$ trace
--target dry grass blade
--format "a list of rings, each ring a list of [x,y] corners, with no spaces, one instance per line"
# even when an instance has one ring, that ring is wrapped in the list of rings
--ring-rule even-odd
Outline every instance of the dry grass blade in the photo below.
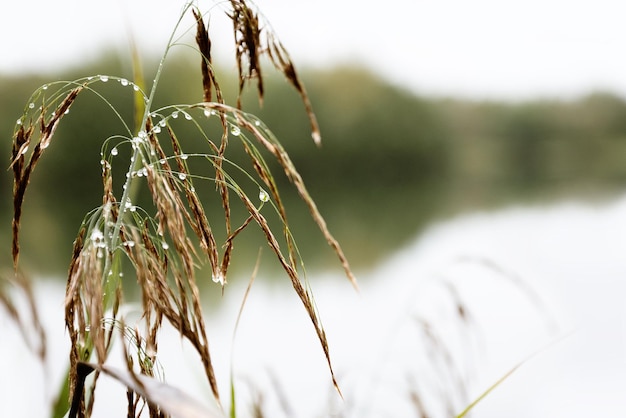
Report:
[[[46,334],[40,318],[31,284],[22,274],[15,273],[12,278],[7,278],[3,275],[0,275],[0,306],[4,306],[11,319],[15,322],[22,336],[23,340],[30,350],[39,357],[42,364],[44,364],[46,359]],[[9,294],[4,282],[20,290],[24,294],[29,312],[26,314],[17,307]]]
[[[241,97],[245,84],[247,80],[256,78],[259,99],[262,103],[264,93],[263,80],[260,62],[260,57],[262,53],[261,35],[258,14],[248,6],[245,0],[229,0],[233,10],[229,16],[233,23],[233,27],[236,46],[236,56],[239,78],[239,92],[237,100],[237,107],[241,109]],[[244,59],[247,59],[247,70],[244,70]]]
[[[157,171],[152,167],[146,167],[146,174],[149,189],[156,207],[158,220],[157,235],[161,241],[167,236],[173,243],[173,248],[168,250],[164,247],[158,250],[151,236],[144,227],[141,237],[134,237],[135,246],[128,250],[129,256],[133,262],[143,294],[144,312],[148,312],[154,309],[157,314],[165,316],[182,335],[190,341],[199,354],[215,398],[219,400],[219,395],[212,364],[200,301],[200,296],[195,280],[194,247],[188,237],[185,220],[189,221],[201,239],[206,238],[205,245],[217,247],[207,224],[202,223],[198,225],[188,213],[175,186],[169,173]],[[175,289],[169,286],[167,279],[170,272],[176,284]],[[196,207],[195,217],[204,219]],[[186,170],[182,161],[178,161],[179,169]],[[157,244],[162,247],[164,241]],[[193,195],[188,195],[194,202]]]
[[[32,122],[27,129],[21,124],[13,138],[12,159],[11,165],[14,173],[13,199],[14,209],[14,215],[12,223],[13,236],[12,251],[14,269],[17,269],[19,257],[19,233],[23,202],[26,190],[30,181],[30,177],[43,152],[49,145],[60,120],[65,115],[83,87],[77,87],[69,92],[65,98],[53,113],[48,122],[45,121],[45,108],[42,106],[41,114],[39,118],[40,132],[40,136],[39,141],[34,148],[27,165],[25,162],[27,150],[32,138],[34,128]]]
[[[211,102],[213,94],[213,86],[215,85],[217,91],[219,92],[219,87],[217,84],[216,78],[211,65],[212,61],[211,52],[211,42],[207,28],[205,26],[200,12],[194,9],[192,11],[197,23],[196,40],[201,56],[201,67],[203,91],[203,102]]]
[[[341,263],[345,273],[355,289],[358,289],[357,281],[353,274],[348,261],[339,243],[330,232],[324,219],[317,207],[314,201],[309,194],[302,178],[295,167],[287,153],[277,141],[268,142],[267,133],[262,133],[256,125],[245,118],[243,114],[241,112],[236,113],[239,123],[254,135],[254,136],[268,151],[272,153],[279,163],[290,180],[296,187],[302,200],[306,203],[311,215],[321,231],[330,247],[334,250]]]
[[[321,134],[318,123],[309,98],[305,88],[303,84],[300,80],[293,63],[287,51],[279,40],[270,33],[268,36],[268,54],[272,62],[283,74],[300,95],[305,107],[306,112],[309,118],[312,138],[317,146],[321,146]]]
[[[262,230],[265,235],[267,242],[290,279],[293,287],[305,308],[311,320],[325,355],[334,386],[341,396],[341,391],[339,387],[334,373],[330,356],[329,347],[325,332],[313,302],[313,298],[301,283],[295,266],[284,258],[279,245],[266,220],[263,216],[245,194],[240,193],[239,196],[251,215]]]

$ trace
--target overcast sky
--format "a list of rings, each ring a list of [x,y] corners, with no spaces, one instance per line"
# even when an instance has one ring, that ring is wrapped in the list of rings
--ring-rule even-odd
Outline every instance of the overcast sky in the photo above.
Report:
[[[393,0],[379,1],[349,0],[257,0],[257,4],[264,12],[300,67],[307,65],[325,66],[340,62],[362,63],[389,79],[428,94],[464,96],[479,98],[523,98],[535,96],[569,96],[582,94],[595,89],[610,90],[626,96],[626,2],[615,0]],[[35,71],[95,57],[103,44],[124,45],[129,26],[143,48],[158,52],[162,50],[184,2],[175,0],[6,0],[0,6],[0,72]],[[224,20],[216,13],[212,19],[216,29],[214,42],[221,23],[227,35]],[[199,0],[204,11],[217,4],[214,0]]]

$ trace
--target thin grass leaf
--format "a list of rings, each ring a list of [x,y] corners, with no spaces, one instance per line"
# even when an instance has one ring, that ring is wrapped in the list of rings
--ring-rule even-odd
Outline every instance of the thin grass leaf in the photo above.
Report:
[[[571,334],[566,334],[559,337],[544,347],[536,351],[515,365],[494,383],[483,392],[460,413],[455,418],[463,418],[479,403],[483,400],[494,390],[510,377],[515,371],[538,355],[571,335]]]
[[[217,408],[208,407],[179,389],[171,385],[159,381],[151,377],[145,375],[133,373],[127,370],[120,369],[105,365],[101,365],[92,363],[80,363],[81,368],[96,370],[111,377],[124,385],[131,390],[137,393],[151,403],[159,406],[162,411],[171,416],[179,418],[224,418],[224,413]]]
[[[230,383],[231,406],[230,413],[230,418],[236,418],[236,402],[234,378],[233,362],[234,345],[237,332],[246,302],[255,279],[260,265],[262,249],[260,247],[257,257],[254,268],[244,294],[236,320],[231,340],[231,348]]]

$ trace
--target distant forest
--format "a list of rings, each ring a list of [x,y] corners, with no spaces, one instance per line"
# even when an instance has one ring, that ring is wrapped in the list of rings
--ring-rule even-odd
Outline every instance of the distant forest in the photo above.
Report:
[[[292,157],[330,227],[357,269],[367,268],[410,240],[429,223],[467,210],[489,209],[512,203],[542,202],[564,197],[604,197],[621,193],[626,183],[626,102],[611,93],[595,92],[574,101],[544,100],[508,103],[420,97],[358,68],[338,68],[324,71],[303,71],[303,77],[322,130],[322,148],[317,148],[310,139],[309,125],[296,92],[279,78],[269,78],[266,98],[261,109],[251,93],[243,108],[259,115],[274,132]],[[35,271],[56,271],[62,275],[70,259],[72,240],[85,213],[101,203],[100,148],[104,139],[120,131],[108,109],[92,95],[81,96],[61,124],[52,146],[35,173],[25,207],[23,241],[32,250],[25,261]],[[55,79],[72,79],[96,73],[132,77],[131,71],[113,57],[56,75],[13,77],[0,77],[0,148],[6,168],[0,171],[0,230],[2,254],[9,254],[11,205],[11,172],[8,168],[13,127],[34,88]],[[199,64],[182,58],[168,66],[158,99],[166,103],[191,103],[201,101]],[[308,218],[294,196],[285,195],[294,233],[306,261],[320,269],[332,255]],[[104,85],[101,92],[132,119],[132,96],[117,85]],[[235,93],[235,80],[222,69],[222,86]],[[256,254],[255,244],[240,250]],[[0,259],[1,265],[9,265],[8,257]],[[193,142],[182,146],[193,152]]]

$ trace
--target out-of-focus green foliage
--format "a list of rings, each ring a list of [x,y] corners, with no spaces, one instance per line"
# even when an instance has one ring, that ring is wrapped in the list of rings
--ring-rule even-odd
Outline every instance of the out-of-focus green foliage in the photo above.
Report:
[[[356,267],[367,267],[414,236],[428,221],[467,209],[484,208],[512,201],[554,197],[575,193],[614,193],[626,183],[626,103],[618,97],[603,93],[595,93],[576,101],[538,101],[519,103],[478,102],[422,98],[412,95],[360,69],[342,68],[320,72],[305,72],[303,76],[322,130],[322,147],[317,149],[310,139],[309,126],[297,93],[281,80],[270,78],[263,109],[250,99],[243,106],[260,115],[285,146],[331,228]],[[27,193],[22,240],[31,250],[23,260],[35,270],[63,272],[69,262],[73,237],[85,213],[100,203],[100,149],[103,139],[119,131],[109,111],[86,94],[79,98],[62,124]],[[0,217],[3,254],[8,254],[11,207],[11,178],[8,169],[12,129],[32,90],[52,78],[48,77],[0,78],[0,151],[5,157],[5,169],[0,170]],[[202,100],[199,64],[182,58],[168,65],[163,86],[170,86],[156,102],[196,102]],[[314,226],[295,197],[286,202],[296,237],[309,264],[321,266],[332,254],[318,238],[307,239]],[[131,73],[111,57],[52,79],[67,79],[99,73],[131,77]],[[132,95],[113,84],[105,93],[132,125]],[[235,94],[236,80],[222,77],[222,88]],[[237,249],[255,254],[257,247]]]

